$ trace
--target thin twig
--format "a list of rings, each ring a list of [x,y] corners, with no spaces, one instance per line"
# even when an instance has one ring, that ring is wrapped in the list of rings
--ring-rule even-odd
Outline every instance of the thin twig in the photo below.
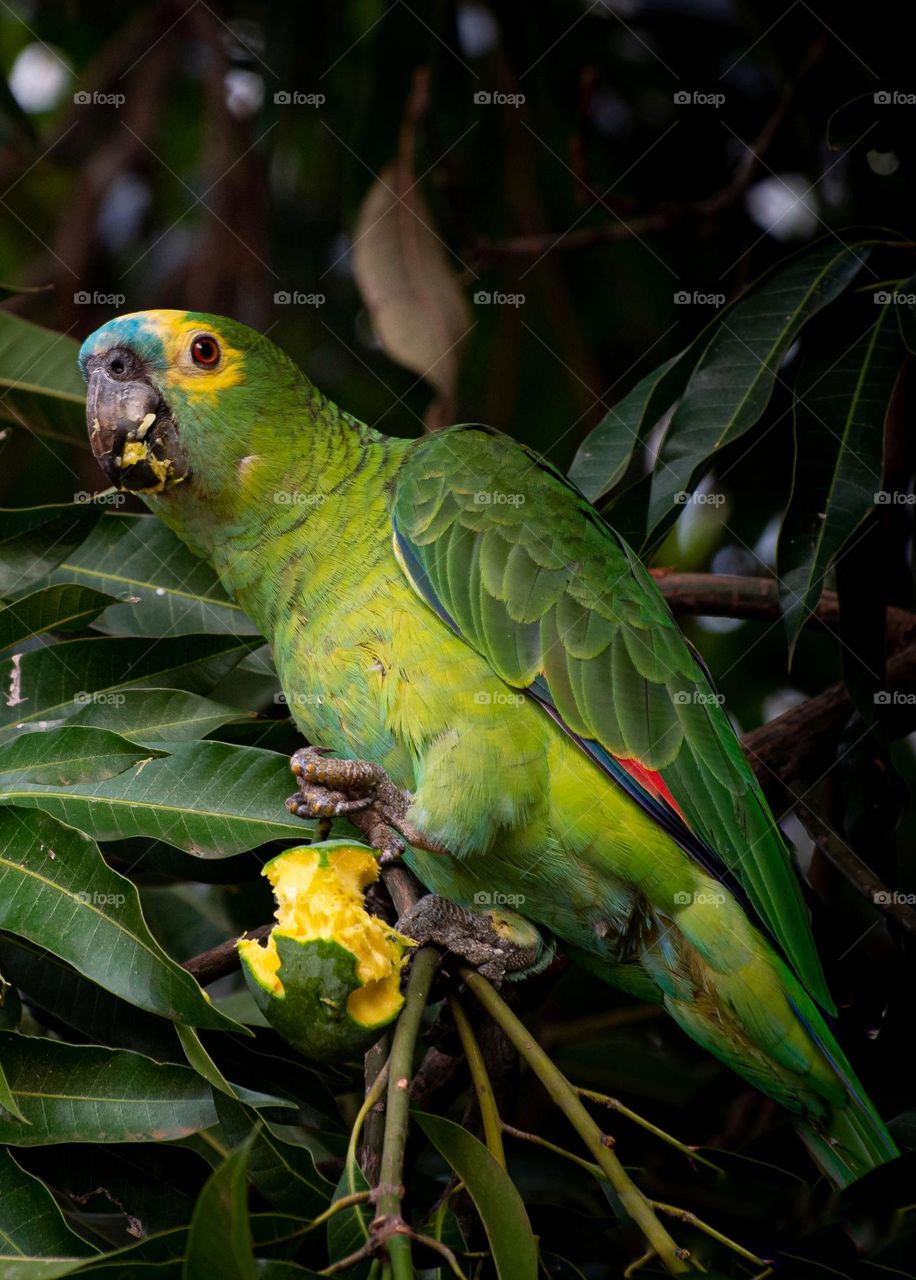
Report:
[[[502,1029],[584,1141],[631,1218],[655,1250],[669,1274],[678,1275],[689,1270],[686,1251],[679,1248],[656,1216],[648,1200],[630,1178],[622,1164],[610,1148],[610,1139],[602,1133],[566,1079],[535,1041],[523,1024],[486,980],[472,969],[462,965],[459,971],[465,984]]]
[[[466,1057],[480,1112],[487,1147],[495,1160],[505,1171],[506,1163],[502,1140],[502,1123],[483,1055],[463,1005],[457,996],[449,995],[448,1002]]]
[[[651,1205],[658,1211],[688,1224],[703,1232],[740,1256],[760,1266],[769,1266],[769,1260],[761,1258],[754,1254],[701,1220],[690,1211],[662,1202],[651,1200]]]
[[[577,1155],[542,1137],[520,1129],[503,1122],[502,1130],[505,1134],[538,1146],[564,1158],[582,1168],[598,1179],[604,1179],[604,1173],[600,1166]]]
[[[615,1098],[584,1088],[572,1085],[578,1096],[614,1110],[679,1151],[689,1159],[703,1164],[719,1173],[723,1174],[724,1170],[705,1157],[699,1154],[697,1150],[682,1142],[627,1107]]]

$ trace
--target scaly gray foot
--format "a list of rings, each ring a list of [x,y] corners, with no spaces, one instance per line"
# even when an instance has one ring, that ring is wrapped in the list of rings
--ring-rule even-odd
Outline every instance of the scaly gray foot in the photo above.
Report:
[[[539,971],[552,957],[553,951],[530,922],[512,912],[499,909],[469,910],[435,895],[426,895],[397,922],[398,930],[422,945],[432,943],[464,959],[484,976],[497,984]]]

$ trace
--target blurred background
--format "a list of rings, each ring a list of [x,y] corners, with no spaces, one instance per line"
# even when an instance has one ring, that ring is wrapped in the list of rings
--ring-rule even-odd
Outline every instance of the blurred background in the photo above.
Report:
[[[0,290],[4,309],[79,340],[117,312],[168,307],[227,313],[270,335],[334,401],[389,434],[412,435],[450,421],[487,421],[567,466],[586,434],[642,376],[684,347],[745,286],[797,247],[842,229],[881,226],[915,240],[916,81],[897,6],[727,0],[342,0],[339,4],[0,0]],[[778,389],[756,442],[712,477],[722,505],[691,503],[654,554],[654,564],[765,575],[773,570],[776,532],[789,495],[793,441],[789,394]],[[780,625],[699,618],[688,625],[712,667],[738,729],[752,728],[840,677],[836,644],[806,632],[790,675]],[[900,984],[885,930],[852,909],[830,949],[851,1003],[852,1055],[892,1113],[904,1104],[905,1029],[911,996],[879,1048],[871,1047],[892,987]],[[725,1072],[668,1030],[645,1032],[653,1011],[616,1010],[632,1041],[610,1085],[651,1097],[664,1113],[721,1085]],[[0,505],[68,500],[106,486],[81,441],[14,429],[0,451]],[[726,1142],[731,1125],[764,1133],[768,1105],[732,1078],[717,1101]],[[567,1049],[566,1066],[587,1084],[592,1065],[608,1088],[603,1042]],[[900,889],[913,888],[912,821],[902,827]],[[912,576],[903,564],[891,584],[896,605],[912,606]],[[913,747],[906,738],[893,748],[900,777],[913,781]],[[592,989],[580,979],[568,1012],[590,1016]]]

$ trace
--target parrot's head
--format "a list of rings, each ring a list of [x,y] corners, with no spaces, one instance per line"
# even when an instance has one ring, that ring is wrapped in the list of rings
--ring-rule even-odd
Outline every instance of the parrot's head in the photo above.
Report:
[[[253,448],[253,437],[266,421],[277,422],[277,407],[315,392],[303,374],[283,352],[261,334],[235,321],[203,313],[155,309],[116,317],[90,335],[80,349],[80,367],[88,385],[87,419],[92,449],[98,463],[117,487],[145,494],[162,494],[183,481],[197,482],[203,490],[218,491]]]

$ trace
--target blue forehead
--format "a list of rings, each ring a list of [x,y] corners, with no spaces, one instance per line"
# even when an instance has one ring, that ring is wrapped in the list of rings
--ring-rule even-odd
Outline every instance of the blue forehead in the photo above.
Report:
[[[143,314],[117,317],[103,325],[86,338],[79,352],[79,364],[84,376],[86,361],[91,356],[119,346],[127,347],[149,363],[161,366],[164,362],[164,349],[162,340],[151,317]]]

